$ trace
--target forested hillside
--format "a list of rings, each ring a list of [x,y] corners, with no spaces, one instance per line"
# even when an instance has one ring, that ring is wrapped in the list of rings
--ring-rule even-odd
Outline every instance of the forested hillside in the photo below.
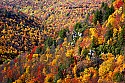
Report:
[[[82,21],[76,21],[76,22],[71,29],[70,26],[58,28],[51,28],[46,25],[47,19],[45,23],[41,22],[37,17],[26,15],[20,11],[19,13],[13,12],[3,8],[0,11],[1,19],[0,21],[1,25],[0,30],[1,28],[0,41],[2,50],[1,51],[1,62],[3,62],[0,67],[0,82],[3,83],[124,83],[125,81],[125,0],[113,0],[110,4],[106,2],[102,2],[99,8],[95,9]],[[8,54],[10,53],[15,53],[16,56],[9,58],[5,56],[3,57],[4,54]],[[68,22],[67,20],[67,24],[72,25]],[[68,12],[67,16],[70,14]],[[61,22],[64,23],[66,22]]]

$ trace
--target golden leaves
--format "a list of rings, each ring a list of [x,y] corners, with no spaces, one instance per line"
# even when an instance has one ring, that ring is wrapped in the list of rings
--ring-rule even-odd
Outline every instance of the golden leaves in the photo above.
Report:
[[[91,34],[91,38],[95,37],[96,39],[98,36],[97,29],[95,28],[91,28],[89,29]]]
[[[66,57],[71,57],[73,54],[73,49],[69,49],[71,50],[67,50],[66,55]]]
[[[47,74],[45,79],[44,82],[45,83],[53,82],[54,76],[53,74]]]
[[[122,55],[117,55],[116,59],[113,54],[110,53],[106,54],[104,56],[104,53],[102,57],[106,56],[104,57],[108,59],[104,59],[104,62],[100,65],[99,70],[99,74],[100,78],[98,80],[99,83],[106,82],[113,82],[113,75],[117,74],[116,73],[124,71],[124,64],[125,64],[124,60],[124,56]]]
[[[123,55],[119,55],[117,59],[117,60],[116,64],[120,65],[124,63],[123,62],[125,58]]]

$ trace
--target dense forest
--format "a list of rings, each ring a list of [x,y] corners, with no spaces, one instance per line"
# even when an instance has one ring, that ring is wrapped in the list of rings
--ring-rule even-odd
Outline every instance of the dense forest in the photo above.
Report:
[[[52,13],[46,14],[44,19],[36,17],[38,15],[32,15],[26,14],[27,8],[14,10],[5,6],[0,6],[0,65],[0,83],[124,83],[125,81],[125,0],[109,0],[112,2],[101,2],[99,7],[88,12],[84,15],[81,21],[77,20],[74,21],[74,25],[67,22],[67,25],[68,26],[63,26],[66,22],[62,20],[56,25],[56,20],[53,24],[53,20],[58,18],[54,13],[56,13],[52,7]],[[66,12],[64,16],[67,19],[71,19],[73,14],[70,12]],[[69,7],[69,9],[77,8],[81,8],[83,7],[78,5],[78,7]],[[87,9],[88,7],[86,4],[85,6]],[[57,28],[58,24],[60,26]],[[80,15],[78,14],[76,17]],[[81,11],[80,14],[81,16]]]

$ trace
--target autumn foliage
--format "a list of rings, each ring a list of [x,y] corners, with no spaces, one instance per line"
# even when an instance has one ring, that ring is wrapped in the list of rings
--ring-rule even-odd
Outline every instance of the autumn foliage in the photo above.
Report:
[[[101,17],[101,13],[99,13],[99,17],[93,13],[87,18],[83,22],[79,21],[74,25],[66,23],[61,21],[62,24],[60,24],[61,28],[57,28],[51,27],[56,25],[55,17],[57,18],[54,13],[55,10],[52,6],[51,10],[53,14],[49,15],[47,12],[44,16],[44,20],[47,19],[43,24],[37,17],[32,17],[32,15],[25,15],[21,12],[11,11],[6,8],[2,8],[0,11],[1,18],[0,23],[0,59],[1,63],[0,68],[0,83],[124,83],[125,81],[125,55],[124,57],[125,51],[125,19],[124,6],[125,4],[123,0],[116,0],[111,4],[107,5],[110,10],[110,6],[111,7],[116,9],[111,12],[106,19],[102,18],[104,21],[98,19]],[[20,11],[27,12],[32,12],[28,10],[28,9],[32,9],[31,6],[28,6],[27,9],[23,9]],[[39,16],[39,10],[34,11],[35,16]],[[66,14],[67,19],[70,14],[68,10],[65,14]],[[95,16],[99,18],[94,20],[97,22],[95,24],[93,20]],[[46,24],[51,24],[51,21],[55,23],[51,26]],[[104,11],[109,12],[109,10],[105,10],[106,7],[104,5]],[[39,5],[39,0],[34,2]],[[71,9],[78,7],[68,7]],[[73,28],[70,31],[69,28]],[[58,23],[57,21],[57,25],[59,25]],[[105,15],[102,16],[105,17]],[[65,3],[68,4],[70,3]],[[83,6],[78,6],[81,7]],[[64,16],[59,16],[62,17]]]

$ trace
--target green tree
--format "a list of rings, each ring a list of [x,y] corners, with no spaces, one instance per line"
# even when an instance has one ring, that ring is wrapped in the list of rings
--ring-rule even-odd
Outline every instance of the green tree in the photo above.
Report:
[[[102,23],[102,19],[103,15],[102,14],[102,10],[98,10],[98,8],[95,12],[94,16],[93,21],[96,26],[97,22],[98,20],[101,25]]]
[[[107,33],[106,31],[105,37],[106,41],[110,39],[112,36],[113,38],[113,29],[111,24],[109,24],[107,28]]]
[[[37,47],[36,52],[34,53],[38,54],[43,53],[43,51],[42,47]]]
[[[110,0],[112,4],[115,0]]]
[[[89,51],[86,47],[82,52],[82,53],[84,56],[84,58],[87,54],[88,56]]]
[[[108,5],[104,4],[106,5],[102,8],[103,13],[102,11],[103,15],[103,22],[105,22],[108,18],[114,11],[114,8],[112,4],[110,8],[109,9]]]
[[[44,45],[45,43],[45,48],[52,46],[53,42],[53,39],[50,37],[49,37],[45,40]]]
[[[94,37],[93,37],[91,45],[91,49],[96,49],[94,48],[98,47],[96,43],[97,43],[97,39]]]
[[[79,22],[80,23],[76,23],[74,27],[74,31],[76,31],[78,33],[80,31],[78,30],[82,28],[82,24]]]
[[[122,82],[123,80],[124,79],[122,74],[118,72],[119,73],[117,73],[113,76],[113,80],[116,82]]]
[[[58,68],[58,72],[55,77],[54,82],[55,83],[57,83],[57,79],[58,81],[61,77],[62,80],[65,76],[63,75],[63,71],[66,67],[64,66],[66,65],[60,64]]]
[[[93,20],[94,24],[97,24],[97,21],[99,17],[98,18],[99,14],[99,10],[96,10],[94,16]]]
[[[63,29],[59,31],[59,37],[64,38],[66,37],[66,32],[69,30],[65,29]]]

